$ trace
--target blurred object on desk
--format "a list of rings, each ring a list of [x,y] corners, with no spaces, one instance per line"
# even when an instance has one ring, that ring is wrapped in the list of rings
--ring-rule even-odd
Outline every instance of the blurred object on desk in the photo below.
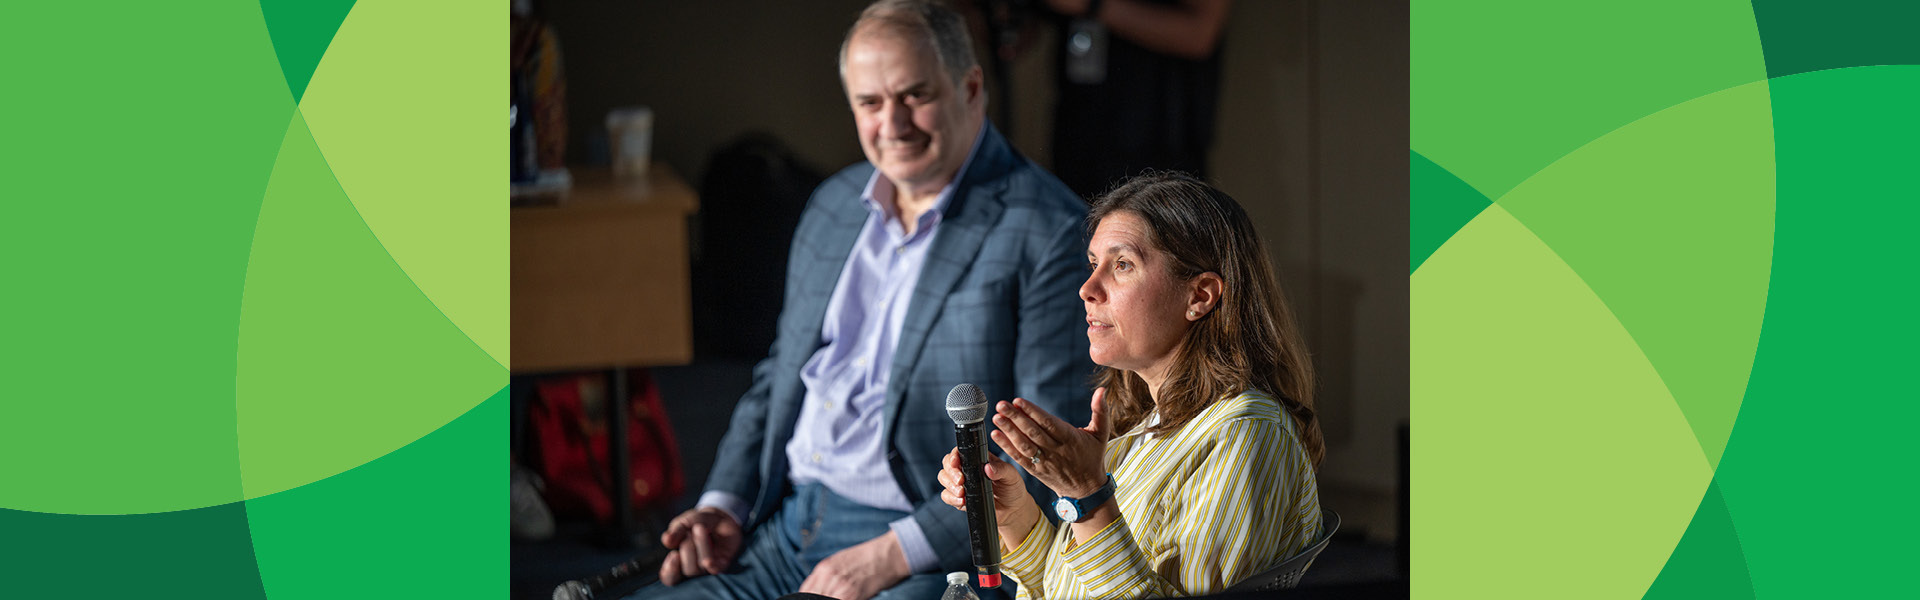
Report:
[[[644,177],[648,170],[652,140],[653,116],[652,110],[644,105],[614,109],[606,116],[606,125],[612,149],[612,170],[616,177]]]
[[[533,137],[531,149],[536,167],[542,170],[563,168],[566,163],[567,129],[567,87],[559,37],[550,23],[530,7],[516,5],[511,22],[511,76],[521,90],[514,98],[515,116],[531,125]]]
[[[540,204],[551,204],[561,197],[568,193],[573,183],[570,171],[564,168],[543,169],[530,179],[523,180],[517,175],[511,186],[510,197],[513,206]]]

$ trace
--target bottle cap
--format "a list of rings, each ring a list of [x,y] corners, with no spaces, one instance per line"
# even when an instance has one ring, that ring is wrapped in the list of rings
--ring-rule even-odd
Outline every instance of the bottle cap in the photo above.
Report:
[[[966,585],[971,577],[965,572],[952,572],[947,575],[947,580],[950,585]]]

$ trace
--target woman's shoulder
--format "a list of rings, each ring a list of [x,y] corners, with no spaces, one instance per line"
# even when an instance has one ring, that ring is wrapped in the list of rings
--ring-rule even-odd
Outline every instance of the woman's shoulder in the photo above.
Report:
[[[1196,465],[1211,461],[1211,457],[1225,452],[1248,458],[1259,455],[1255,462],[1277,460],[1282,461],[1305,460],[1305,451],[1298,441],[1294,422],[1276,396],[1256,389],[1250,389],[1214,402],[1183,429],[1175,444],[1190,451]]]
[[[1272,425],[1292,433],[1292,420],[1276,397],[1257,389],[1248,389],[1238,394],[1223,398],[1209,406],[1195,420],[1196,430],[1218,432],[1232,424],[1245,423],[1256,425]]]
[[[1221,411],[1207,428],[1210,444],[1214,447],[1237,447],[1249,449],[1255,454],[1290,465],[1311,465],[1306,449],[1299,439],[1296,422],[1286,410],[1277,396],[1255,389],[1250,389],[1235,396],[1219,401],[1213,408]],[[1311,467],[1301,467],[1307,478],[1312,476]]]

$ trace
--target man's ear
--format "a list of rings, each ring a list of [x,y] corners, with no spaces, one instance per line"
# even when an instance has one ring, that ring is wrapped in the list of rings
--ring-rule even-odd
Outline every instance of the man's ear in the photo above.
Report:
[[[1196,276],[1189,282],[1190,292],[1189,302],[1187,308],[1189,321],[1196,321],[1217,308],[1224,293],[1224,280],[1216,273],[1209,271]]]
[[[963,78],[961,86],[967,106],[982,106],[985,99],[984,76],[983,70],[979,65],[971,66]]]

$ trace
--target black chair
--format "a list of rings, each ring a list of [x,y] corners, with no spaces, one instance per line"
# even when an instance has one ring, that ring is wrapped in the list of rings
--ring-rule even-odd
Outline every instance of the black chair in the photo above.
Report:
[[[1269,591],[1295,588],[1316,556],[1325,549],[1340,524],[1340,516],[1333,511],[1322,508],[1322,531],[1319,539],[1299,554],[1268,570],[1247,578],[1228,588],[1227,593],[1255,591]]]

